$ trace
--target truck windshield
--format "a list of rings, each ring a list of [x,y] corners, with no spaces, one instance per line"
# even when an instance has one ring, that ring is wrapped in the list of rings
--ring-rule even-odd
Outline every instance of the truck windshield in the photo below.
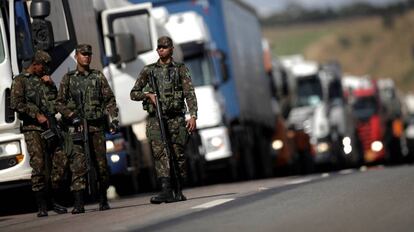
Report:
[[[353,114],[355,118],[362,120],[367,119],[373,115],[378,111],[377,101],[375,97],[374,96],[370,96],[368,97],[361,97],[357,99],[353,105]]]
[[[314,106],[318,104],[322,101],[322,87],[320,82],[317,76],[316,75],[308,77],[302,78],[297,81],[297,92],[298,94],[297,99],[296,106],[300,107],[305,106]]]
[[[144,14],[142,15],[138,15],[118,18],[113,21],[113,33],[118,34],[129,33],[134,34],[135,44],[138,54],[144,53],[148,51],[152,50],[150,27],[149,19],[150,19],[149,14]]]
[[[193,85],[196,86],[200,86],[211,85],[213,82],[214,77],[213,76],[212,67],[211,63],[207,57],[203,56],[195,56],[197,57],[186,58],[184,62],[188,68],[189,69],[192,80]]]
[[[26,3],[22,1],[16,1],[15,6],[16,19],[15,23],[16,29],[16,37],[17,55],[19,67],[19,71],[23,65],[23,69],[28,63],[33,55],[33,49],[31,33],[30,24],[29,26],[30,19],[27,13]]]

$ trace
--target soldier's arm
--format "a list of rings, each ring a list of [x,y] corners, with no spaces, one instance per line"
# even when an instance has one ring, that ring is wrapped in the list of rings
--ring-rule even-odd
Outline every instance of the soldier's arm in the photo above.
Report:
[[[180,75],[182,82],[183,91],[184,97],[186,101],[190,115],[191,116],[197,118],[197,109],[198,111],[197,101],[195,93],[190,74],[188,68],[183,65],[183,66],[180,67]]]
[[[34,119],[36,119],[36,115],[40,112],[38,107],[34,104],[26,101],[25,94],[24,79],[23,81],[22,77],[17,76],[14,80],[12,84],[11,93],[11,108],[19,113],[25,114],[29,116]]]
[[[70,97],[69,92],[69,77],[70,76],[66,75],[62,78],[61,84],[60,82],[59,90],[57,94],[56,103],[56,110],[61,113],[64,117],[69,118],[69,116],[72,112],[72,111],[67,105],[67,101],[69,98]]]
[[[118,114],[118,108],[117,106],[115,97],[111,88],[110,87],[108,82],[103,73],[100,73],[100,77],[102,89],[102,94],[104,102],[106,109],[113,120],[117,120]]]
[[[144,91],[143,93],[143,88],[147,85],[149,76],[148,73],[148,67],[144,67],[142,71],[140,73],[130,93],[130,96],[131,100],[137,101],[141,101],[145,99],[146,97]]]

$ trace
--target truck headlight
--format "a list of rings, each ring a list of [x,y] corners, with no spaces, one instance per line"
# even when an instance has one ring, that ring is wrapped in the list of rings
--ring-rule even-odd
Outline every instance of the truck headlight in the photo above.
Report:
[[[278,139],[277,139],[273,141],[272,144],[272,148],[277,151],[278,150],[282,149],[284,144],[283,145],[283,141]]]
[[[110,158],[113,164],[114,163],[115,163],[119,161],[120,160],[120,156],[117,154],[112,154],[110,157]]]
[[[350,137],[344,137],[342,141],[344,147],[347,146],[351,146],[351,141]]]
[[[8,142],[0,144],[0,156],[6,156],[17,155],[21,154],[21,149],[20,142],[18,141],[12,141]]]
[[[223,143],[223,142],[222,138],[217,136],[218,137],[214,137],[210,139],[210,142],[211,146],[215,147],[216,148],[220,147]]]
[[[222,136],[213,136],[207,139],[206,152],[212,152],[216,151],[220,149],[224,146],[224,138],[223,140]]]
[[[383,145],[381,141],[375,141],[371,143],[371,150],[375,152],[378,152],[382,150],[383,149]]]
[[[107,140],[106,142],[106,146],[107,152],[113,152],[115,149],[114,142],[110,140]]]
[[[319,153],[323,153],[327,151],[328,151],[329,147],[329,144],[326,142],[320,142],[322,143],[318,143],[316,147],[316,151]]]
[[[352,142],[350,137],[344,137],[342,141],[343,146],[343,150],[346,155],[349,155],[352,151]]]

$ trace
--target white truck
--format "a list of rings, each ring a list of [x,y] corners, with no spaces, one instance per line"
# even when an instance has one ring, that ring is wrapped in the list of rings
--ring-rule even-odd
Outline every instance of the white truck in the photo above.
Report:
[[[340,70],[336,67],[332,65],[321,65],[311,61],[298,60],[289,65],[288,69],[291,77],[295,79],[296,96],[294,98],[294,106],[290,112],[288,121],[293,127],[304,130],[310,137],[310,142],[312,146],[312,159],[315,164],[340,165],[341,166],[345,164],[346,158],[352,154],[352,146],[354,135],[352,119],[351,114],[343,99],[340,78]]]

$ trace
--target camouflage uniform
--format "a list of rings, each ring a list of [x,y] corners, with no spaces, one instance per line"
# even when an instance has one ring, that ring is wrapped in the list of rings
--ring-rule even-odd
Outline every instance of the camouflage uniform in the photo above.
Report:
[[[48,177],[46,173],[45,155],[48,151],[47,142],[41,137],[41,133],[47,129],[47,126],[39,123],[36,117],[37,114],[44,113],[41,111],[49,111],[48,113],[55,114],[53,102],[56,97],[57,90],[55,85],[52,82],[47,84],[41,80],[40,76],[23,71],[23,72],[15,77],[12,84],[11,97],[11,108],[15,110],[23,123],[22,128],[30,157],[30,165],[32,168],[31,183],[32,181],[32,190],[38,192],[46,189],[46,185]],[[39,52],[36,55],[37,62],[41,62],[46,63],[50,62],[50,57],[47,53]]]
[[[161,64],[159,60],[157,62],[144,67],[139,76],[130,94],[131,99],[137,101],[143,101],[143,107],[149,114],[146,130],[147,137],[149,138],[153,152],[156,172],[158,178],[170,177],[169,158],[164,150],[163,142],[162,142],[159,124],[156,115],[156,109],[149,99],[145,98],[145,93],[149,92],[153,93],[155,92],[150,85],[150,76],[154,76],[157,82],[161,96],[159,97],[162,107],[163,114],[166,119],[165,122],[173,147],[173,151],[176,155],[182,178],[186,176],[184,150],[188,136],[185,119],[186,106],[184,100],[185,100],[188,106],[191,117],[197,117],[197,102],[189,71],[184,64],[173,61],[168,64]]]
[[[68,166],[71,172],[71,185],[70,187],[71,191],[77,191],[82,190],[86,188],[86,182],[87,164],[85,154],[83,153],[82,146],[71,143],[73,142],[67,140],[72,138],[67,131],[63,132],[63,136],[65,139],[65,149],[57,149],[55,153],[54,153],[52,170],[51,171],[51,183],[53,189],[58,189],[64,176],[66,170]]]
[[[117,120],[118,112],[114,95],[103,73],[97,70],[91,69],[82,73],[77,70],[68,72],[63,78],[60,86],[57,101],[57,108],[64,118],[68,118],[71,112],[78,116],[87,120],[89,127],[89,133],[91,148],[90,147],[91,156],[96,165],[98,174],[98,179],[101,190],[106,191],[109,186],[109,178],[106,154],[106,147],[104,130],[107,124],[106,112],[111,116],[112,120]],[[76,97],[80,92],[83,97],[82,105],[76,104]],[[79,144],[75,144],[74,148],[78,152],[83,152]]]

